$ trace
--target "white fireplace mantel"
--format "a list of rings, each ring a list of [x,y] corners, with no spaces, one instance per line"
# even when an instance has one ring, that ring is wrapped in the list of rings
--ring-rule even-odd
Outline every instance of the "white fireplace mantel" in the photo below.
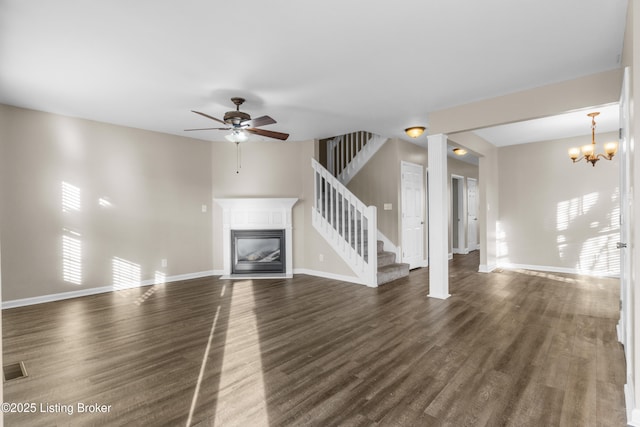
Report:
[[[231,275],[231,230],[285,229],[285,274],[279,276],[289,278],[293,276],[292,225],[292,206],[297,202],[298,198],[216,198],[213,200],[222,207],[223,213],[222,217],[223,257],[223,278],[247,278],[249,275]]]

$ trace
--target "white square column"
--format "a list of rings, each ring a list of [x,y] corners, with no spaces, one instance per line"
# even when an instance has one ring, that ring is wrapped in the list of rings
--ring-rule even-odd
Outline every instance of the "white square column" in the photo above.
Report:
[[[428,238],[429,244],[429,297],[444,299],[449,298],[448,249],[448,224],[449,204],[447,186],[447,138],[445,134],[428,135],[428,200],[429,204],[428,215],[429,234]]]

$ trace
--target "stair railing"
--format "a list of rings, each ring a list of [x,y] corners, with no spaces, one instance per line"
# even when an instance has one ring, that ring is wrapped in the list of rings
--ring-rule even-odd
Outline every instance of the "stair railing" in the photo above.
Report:
[[[342,184],[346,185],[350,180],[373,156],[381,146],[385,143],[387,139],[372,133],[363,131],[359,131],[335,137],[327,141],[327,168],[333,176],[337,177]]]
[[[367,206],[361,201],[333,176],[329,171],[312,158],[312,167],[314,171],[314,204],[312,210],[312,222],[316,230],[320,233],[356,274],[362,283],[372,287],[377,287],[377,211],[375,206]]]
[[[332,139],[327,142],[327,169],[335,176],[339,176],[357,154],[361,151],[374,134],[363,131],[358,131],[347,134],[338,136]]]

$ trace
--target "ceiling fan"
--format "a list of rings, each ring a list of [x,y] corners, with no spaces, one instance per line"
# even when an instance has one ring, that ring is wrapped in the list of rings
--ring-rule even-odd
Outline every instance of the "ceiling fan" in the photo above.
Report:
[[[240,106],[245,102],[245,99],[240,97],[234,97],[230,99],[236,106],[236,110],[226,112],[222,120],[198,111],[192,110],[192,112],[225,125],[228,127],[201,128],[193,129],[185,129],[185,131],[216,130],[230,130],[233,132],[225,137],[235,143],[245,141],[248,137],[248,133],[281,140],[286,140],[290,134],[262,129],[258,129],[258,127],[277,123],[274,119],[269,116],[262,116],[254,119],[248,114],[239,110]]]

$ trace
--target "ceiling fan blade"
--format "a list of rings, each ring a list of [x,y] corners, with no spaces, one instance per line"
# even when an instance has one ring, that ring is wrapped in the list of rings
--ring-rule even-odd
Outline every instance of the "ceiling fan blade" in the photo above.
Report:
[[[198,114],[202,116],[218,122],[226,125],[226,123],[222,120],[216,118],[204,113],[193,110],[190,110],[194,113]]]
[[[269,116],[265,115],[248,121],[243,122],[242,125],[246,125],[254,127],[258,127],[277,123],[274,119]]]
[[[249,129],[244,129],[248,132],[262,136],[263,136],[276,139],[285,140],[289,137],[289,134],[285,133],[277,132],[268,130],[252,128],[247,128]]]
[[[194,128],[192,129],[186,129],[183,131],[194,131],[211,130],[230,130],[233,128]]]

